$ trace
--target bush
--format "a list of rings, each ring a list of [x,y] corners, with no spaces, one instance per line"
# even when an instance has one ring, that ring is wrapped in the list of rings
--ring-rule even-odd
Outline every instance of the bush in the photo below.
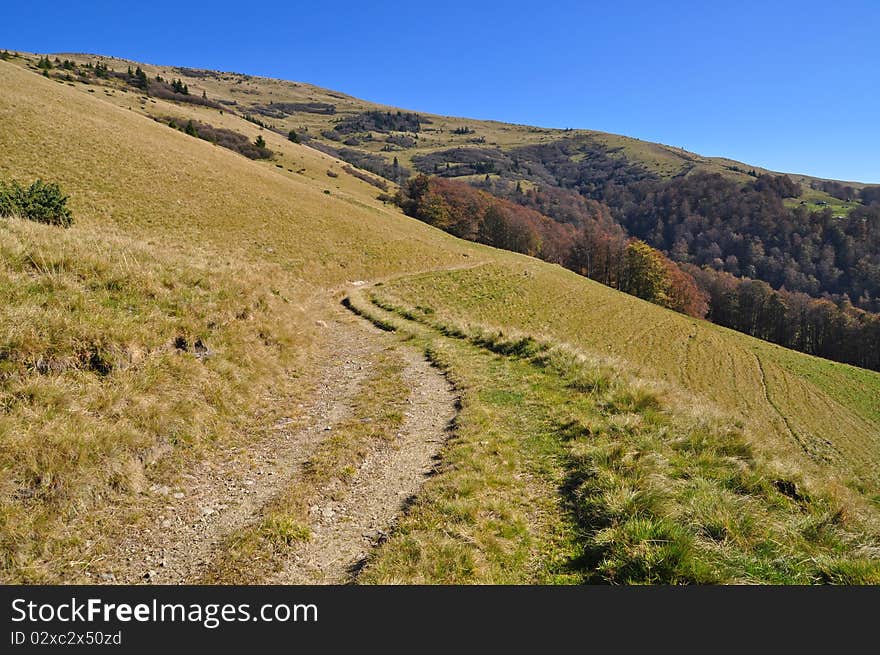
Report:
[[[15,180],[10,184],[0,183],[0,216],[6,216],[17,215],[37,222],[65,227],[69,227],[73,222],[72,214],[66,204],[67,198],[61,191],[58,185],[53,183],[45,183],[39,179],[26,188],[22,186]]]
[[[380,155],[349,148],[338,149],[318,141],[313,141],[312,147],[351,164],[357,167],[393,181],[401,181],[409,177],[410,171],[398,163],[397,168]]]
[[[344,165],[342,168],[343,171],[384,191],[388,191],[388,185],[385,180],[373,177],[363,172],[348,165]],[[390,195],[387,200],[393,199]]]
[[[395,113],[375,110],[346,117],[339,121],[334,128],[336,132],[344,135],[363,132],[375,132],[388,133],[392,131],[403,132],[419,132],[422,124],[430,123],[431,121],[415,113],[404,113],[399,111]]]
[[[181,126],[172,118],[165,119],[161,118],[154,118],[160,122],[166,122],[171,127],[182,131],[190,135],[234,151],[251,159],[268,159],[272,157],[272,151],[265,147],[260,147],[255,143],[250,141],[246,136],[231,130],[215,127],[209,124],[198,121],[189,120],[186,126]]]

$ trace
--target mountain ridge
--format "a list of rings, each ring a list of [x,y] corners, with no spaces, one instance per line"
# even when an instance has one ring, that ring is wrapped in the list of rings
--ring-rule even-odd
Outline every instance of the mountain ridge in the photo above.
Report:
[[[412,110],[385,103],[364,100],[344,92],[320,86],[314,83],[229,71],[156,64],[108,55],[85,53],[58,52],[47,55],[52,58],[71,58],[78,61],[97,60],[117,63],[121,65],[140,65],[153,72],[173,70],[178,77],[198,86],[204,74],[227,76],[248,80],[264,80],[269,83],[287,85],[304,88],[323,97],[347,100],[359,107],[422,114],[429,118],[442,119],[451,123],[494,125],[503,128],[517,128],[527,131],[531,130],[562,135],[567,134],[593,137],[613,147],[623,146],[636,153],[642,146],[658,151],[657,156],[670,155],[681,160],[683,167],[687,161],[705,166],[715,164],[711,168],[712,172],[737,173],[729,168],[736,167],[759,172],[786,175],[798,182],[822,181],[835,182],[859,188],[880,184],[811,175],[790,171],[779,171],[729,158],[723,155],[704,155],[675,146],[623,134],[605,132],[588,128],[555,128],[523,123],[511,123],[490,119],[474,119],[419,110]],[[21,54],[36,56],[33,52]]]

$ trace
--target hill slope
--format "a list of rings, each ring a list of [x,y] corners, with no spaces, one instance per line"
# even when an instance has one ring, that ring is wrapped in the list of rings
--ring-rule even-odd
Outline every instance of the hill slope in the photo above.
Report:
[[[625,136],[584,129],[555,129],[412,112],[399,108],[369,102],[335,91],[304,83],[235,73],[156,65],[117,58],[74,53],[50,55],[82,64],[101,62],[119,72],[139,65],[149,78],[179,79],[186,84],[191,96],[197,100],[204,92],[208,99],[232,112],[249,116],[284,136],[292,129],[307,139],[326,146],[369,153],[384,159],[388,165],[395,156],[403,166],[413,166],[413,160],[430,154],[457,148],[510,150],[514,148],[549,143],[562,138],[588,139],[608,148],[619,157],[660,176],[668,178],[699,172],[716,173],[745,182],[751,179],[750,172],[769,173],[767,169],[721,157],[708,157],[676,147]],[[819,190],[809,188],[811,182],[830,181],[789,172],[793,180],[807,187],[804,197],[811,202],[823,201],[845,209],[848,205]],[[370,112],[417,117],[417,122],[378,122],[363,116]],[[123,105],[132,104],[131,97],[116,95],[111,100]],[[359,143],[346,144],[342,141],[347,136],[354,137]],[[857,182],[843,182],[858,189],[867,185]],[[36,55],[29,55],[28,63],[35,67]],[[118,88],[132,89],[129,85],[112,84]],[[143,109],[150,110],[150,102],[141,104]],[[411,137],[411,142],[398,138],[404,135]],[[65,74],[63,70],[52,75]]]
[[[155,66],[85,55],[64,55],[65,59],[13,58],[13,62],[37,71],[41,61],[48,77],[95,93],[120,106],[201,135],[202,139],[224,142],[233,137],[244,141],[265,134],[276,144],[290,137],[347,162],[339,168],[376,185],[385,198],[394,194],[394,184],[417,172],[462,179],[514,202],[535,208],[560,223],[579,228],[590,221],[582,209],[584,199],[601,202],[627,234],[644,240],[680,264],[693,264],[737,276],[761,280],[778,289],[830,299],[840,306],[878,312],[877,208],[870,208],[878,188],[798,176],[764,177],[765,170],[739,162],[702,156],[660,144],[586,130],[555,130],[415,113],[369,103],[309,85],[238,74]],[[775,342],[841,361],[872,366],[854,356],[835,354],[832,348],[804,346],[814,340],[786,332],[784,325],[754,327],[752,318],[729,311],[731,304],[715,297],[711,303],[727,309],[709,314],[714,320],[757,336],[776,334]],[[282,145],[269,148],[276,154],[272,163],[290,175],[310,175]],[[549,248],[574,263],[571,235]],[[727,278],[716,276],[699,284],[712,296]],[[837,322],[855,326],[863,321],[858,312],[849,312]],[[338,171],[320,171],[321,177],[337,175]],[[829,324],[819,329],[820,333],[836,329]]]
[[[168,511],[162,488],[176,488],[206,461],[273,442],[276,426],[302,416],[310,394],[346,345],[334,336],[342,291],[373,281],[387,302],[430,309],[440,320],[523,332],[600,357],[609,357],[638,380],[667,381],[665,396],[723,412],[745,425],[745,438],[779,474],[832,496],[848,515],[839,551],[860,561],[871,552],[880,486],[880,375],[794,353],[653,306],[533,259],[467,243],[413,220],[375,199],[377,188],[345,172],[338,159],[265,130],[228,112],[153,99],[141,103],[135,94],[46,79],[14,63],[0,62],[1,178],[55,180],[68,192],[77,223],[68,231],[2,220],[4,317],[0,377],[3,504],[0,514],[4,580],[83,580],[100,572],[130,576],[144,555],[136,551],[133,565],[113,561],[114,550],[133,536],[153,544]],[[147,109],[152,115],[191,117],[253,137],[262,133],[277,159],[260,163],[142,116]],[[523,534],[507,532],[504,525],[478,523],[482,529],[517,544],[524,559],[536,557],[529,540],[553,527],[525,514]],[[272,84],[287,89],[287,83],[240,79],[241,92]],[[313,89],[299,86],[304,103],[326,100]],[[513,415],[511,422],[530,439],[527,416]],[[449,367],[466,366],[469,355],[450,353]],[[266,545],[260,531],[233,542]],[[780,493],[778,501],[797,517],[798,504]],[[529,493],[544,498],[553,488],[536,482]],[[469,547],[486,554],[496,546],[480,539]],[[259,507],[276,531],[282,519]],[[203,81],[210,96],[215,78],[186,77]],[[229,571],[241,564],[230,554]],[[552,502],[545,511],[565,513]],[[514,129],[496,125],[499,136]],[[527,375],[514,363],[511,373]]]

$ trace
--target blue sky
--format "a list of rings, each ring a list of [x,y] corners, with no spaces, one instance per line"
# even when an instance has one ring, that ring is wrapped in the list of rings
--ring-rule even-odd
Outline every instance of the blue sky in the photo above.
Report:
[[[599,129],[683,147],[702,154],[725,156],[777,170],[880,183],[880,83],[880,3],[874,0],[827,2],[708,2],[615,0],[603,2],[382,2],[229,2],[193,3],[154,1],[127,8],[120,2],[43,2],[4,2],[0,10],[0,47],[37,52],[77,51],[113,55],[154,63],[229,70],[310,82],[370,100],[422,111],[548,126]]]

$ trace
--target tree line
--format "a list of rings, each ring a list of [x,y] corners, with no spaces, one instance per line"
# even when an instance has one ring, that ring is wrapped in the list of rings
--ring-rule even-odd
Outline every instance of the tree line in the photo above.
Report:
[[[802,188],[785,175],[757,174],[747,183],[715,173],[696,172],[664,180],[636,163],[627,160],[623,152],[582,137],[517,148],[509,151],[468,149],[466,154],[452,150],[415,160],[420,170],[441,175],[473,174],[481,165],[490,166],[497,179],[493,191],[519,202],[521,198],[509,194],[515,183],[524,179],[541,187],[570,191],[607,205],[615,218],[629,234],[666,253],[672,259],[767,282],[775,288],[803,292],[815,297],[828,296],[833,302],[848,300],[864,310],[880,312],[880,186],[851,191],[862,204],[843,216],[827,208],[815,211],[786,199],[800,197]],[[839,183],[816,183],[824,189],[835,192]],[[443,162],[453,162],[447,170]]]
[[[843,215],[835,215],[831,208],[813,212],[801,205],[787,207],[784,200],[800,193],[785,176],[759,176],[754,182],[744,185],[715,174],[700,173],[667,182],[646,182],[604,190],[602,200],[611,206],[616,218],[633,235],[668,253],[676,261],[704,266],[738,276],[764,280],[775,288],[803,292],[815,297],[826,296],[835,301],[848,301],[866,310],[880,311],[880,205],[860,206]]]
[[[774,289],[764,281],[736,277],[731,274],[685,263],[682,268],[695,279],[700,288],[706,292],[709,304],[707,319],[713,322],[792,349],[869,369],[880,370],[880,315],[862,310],[845,300],[835,303],[828,299],[818,299],[801,292]]]
[[[624,231],[612,221],[608,212],[598,203],[584,204],[576,220],[566,223],[554,220],[533,209],[493,195],[463,183],[422,174],[409,180],[401,188],[396,200],[407,214],[462,238],[540,258],[563,266],[604,284],[688,315],[703,317],[708,309],[705,298],[692,277],[659,251],[641,240],[627,237]]]

